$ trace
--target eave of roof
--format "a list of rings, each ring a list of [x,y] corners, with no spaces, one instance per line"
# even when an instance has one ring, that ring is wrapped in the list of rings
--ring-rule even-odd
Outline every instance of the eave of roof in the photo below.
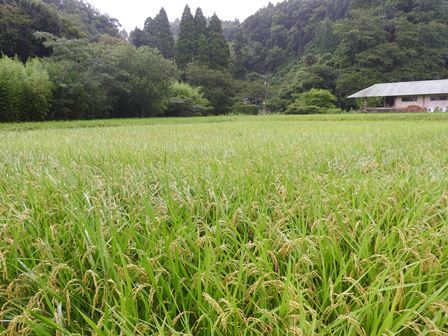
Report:
[[[448,79],[444,79],[442,80],[414,81],[415,82],[404,82],[388,83],[376,84],[358,92],[348,97],[349,98],[377,97],[400,96],[426,95],[433,94],[448,94]]]

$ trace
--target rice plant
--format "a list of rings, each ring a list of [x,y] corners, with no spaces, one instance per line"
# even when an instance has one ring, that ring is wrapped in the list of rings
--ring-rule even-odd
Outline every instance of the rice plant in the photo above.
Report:
[[[382,115],[225,117],[189,119],[119,120],[64,123],[2,124],[0,130],[0,335],[127,335],[448,335],[448,115],[429,115]]]

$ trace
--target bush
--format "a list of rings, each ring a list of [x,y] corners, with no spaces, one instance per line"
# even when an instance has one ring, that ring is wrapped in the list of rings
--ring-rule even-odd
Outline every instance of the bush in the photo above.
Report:
[[[173,117],[188,117],[206,115],[213,112],[213,108],[208,100],[204,96],[200,89],[192,86],[186,83],[174,82],[170,88],[170,98],[167,105],[166,115]]]
[[[335,104],[337,100],[335,96],[328,90],[320,89],[313,89],[309,91],[299,94],[294,102],[290,104],[287,108],[285,112],[287,114],[306,114],[341,113],[342,111],[336,108]]]
[[[255,115],[259,114],[260,108],[258,105],[254,104],[246,104],[239,102],[232,107],[232,112],[236,114],[240,114]]]
[[[10,58],[7,56],[0,58],[0,121],[36,121],[45,119],[50,108],[51,102],[51,89],[52,85],[47,72],[42,65],[41,61],[37,59],[32,59],[25,65],[17,59]]]
[[[321,89],[310,89],[312,90],[297,95],[295,102],[300,104],[304,106],[316,106],[324,108],[332,108],[336,107],[337,98],[329,90]]]

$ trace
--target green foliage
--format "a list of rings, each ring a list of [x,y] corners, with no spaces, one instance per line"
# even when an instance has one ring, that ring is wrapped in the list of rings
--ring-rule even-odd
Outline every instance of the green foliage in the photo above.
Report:
[[[40,59],[30,59],[25,65],[26,80],[25,81],[25,107],[24,109],[26,117],[26,121],[35,120],[43,120],[47,118],[52,101],[52,84],[50,81],[49,75]]]
[[[202,11],[201,8],[197,8],[194,19],[195,25],[195,40],[198,42],[201,37],[202,36],[207,37],[208,33],[207,20],[204,16]]]
[[[175,57],[177,65],[182,69],[186,67],[188,63],[192,62],[195,58],[196,48],[197,42],[198,42],[196,34],[196,26],[194,18],[188,5],[185,8],[180,25],[179,32],[179,36],[176,43],[175,50]]]
[[[38,40],[34,39],[33,34],[37,31],[45,31],[57,35],[61,35],[63,28],[63,23],[57,12],[53,9],[40,1],[26,0],[5,0],[0,5],[0,53],[12,57],[17,56],[24,61],[33,56],[48,56],[50,51],[44,47]]]
[[[345,98],[354,92],[377,82],[435,79],[448,77],[448,0],[379,1],[352,0],[294,0],[271,4],[256,13],[241,24],[237,21],[222,23],[215,14],[208,22],[201,9],[197,9],[194,17],[187,5],[180,21],[176,21],[171,28],[164,8],[154,19],[147,19],[143,30],[137,29],[131,33],[130,40],[136,47],[148,46],[156,48],[168,59],[174,58],[181,71],[179,78],[204,89],[204,94],[214,106],[214,113],[227,113],[236,101],[246,101],[272,111],[284,111],[294,103],[294,113],[305,111],[300,106],[322,106],[315,102],[296,102],[296,94],[318,89],[330,90],[337,99],[331,103],[345,109],[356,108],[356,102]],[[119,42],[119,23],[81,0],[3,0],[0,6],[0,52],[11,56],[16,55],[24,62],[31,56],[49,56],[53,49],[42,44],[37,31],[49,33],[67,42],[46,65],[55,85],[53,90],[55,99],[50,118],[78,118],[138,116],[152,116],[163,114],[170,80],[175,77],[173,64],[162,62],[160,56],[147,48],[143,51],[125,47],[125,41]],[[179,36],[175,46],[171,29]]]
[[[179,37],[176,44],[176,61],[179,67],[183,70],[190,63],[194,61],[214,69],[225,69],[229,66],[230,56],[230,52],[229,47],[224,37],[221,21],[215,14],[211,19],[207,28],[207,21],[203,15],[202,10],[198,7],[194,19],[188,5],[185,9],[180,25],[179,32]]]
[[[55,85],[54,92],[55,101],[52,111],[52,119],[75,119],[117,117],[144,117],[161,115],[165,108],[164,103],[169,94],[169,85],[175,75],[175,68],[172,62],[165,59],[158,52],[147,47],[136,48],[127,43],[118,40],[107,43],[91,43],[86,40],[71,40],[59,39],[46,42],[54,51],[53,55],[48,62],[48,67],[51,78]]]
[[[311,114],[334,113],[339,113],[340,111],[336,108],[335,104],[337,100],[336,98],[330,91],[321,89],[312,89],[312,90],[299,94],[293,103],[288,106],[285,112],[287,114]]]
[[[203,89],[204,95],[211,103],[214,108],[214,113],[219,114],[228,113],[233,103],[233,98],[235,95],[235,82],[229,73],[221,70],[207,68],[207,66],[195,64],[189,64],[185,71],[186,78],[189,83],[195,86],[199,86]]]
[[[236,82],[238,89],[238,94],[239,100],[243,101],[243,100],[255,105],[261,106],[270,95],[272,90],[267,86],[267,82],[262,78],[256,76],[243,81],[238,81]]]
[[[299,94],[294,102],[305,106],[309,106],[311,105],[320,107],[325,108],[332,108],[336,107],[335,104],[337,100],[335,96],[328,90],[318,89],[312,89],[312,90]]]
[[[146,35],[145,31],[138,28],[136,28],[130,33],[129,37],[129,41],[137,48],[142,46],[147,45],[150,43],[148,39],[149,39],[147,33]]]
[[[447,0],[380,1],[316,0],[318,1],[298,0],[282,2],[275,6],[271,4],[250,17],[241,25],[239,34],[235,35],[232,44],[234,51],[234,73],[240,78],[253,71],[260,73],[274,73],[273,81],[279,88],[275,98],[275,105],[284,107],[293,102],[295,92],[304,92],[314,88],[329,89],[338,97],[337,105],[346,108],[355,107],[355,101],[345,99],[348,95],[378,82],[387,82],[446,78],[448,74],[448,28],[448,4]]]
[[[203,34],[202,33],[199,39],[197,54],[196,58],[197,62],[204,65],[208,65],[210,61],[210,52],[209,45],[207,39],[207,37]]]
[[[36,59],[32,59],[25,65],[18,60],[4,56],[0,58],[0,121],[25,121],[42,120],[47,116],[51,103],[51,84],[49,77],[40,60]]]
[[[252,104],[246,104],[239,102],[232,107],[232,112],[235,114],[240,114],[255,115],[259,114],[260,110],[260,108],[258,105]]]
[[[53,6],[58,12],[64,24],[63,30],[67,33],[62,36],[67,37],[74,34],[75,37],[84,37],[94,41],[98,41],[104,35],[120,38],[121,36],[119,30],[121,26],[117,19],[112,18],[105,14],[103,14],[88,2],[83,0],[43,0],[43,2]]]
[[[136,28],[131,34],[130,40],[136,47],[147,46],[158,49],[166,59],[173,59],[175,43],[171,31],[166,11],[162,8],[159,13],[154,19],[150,18],[147,19],[143,30]]]
[[[34,38],[34,32],[47,32],[59,37],[74,38],[84,37],[97,41],[104,33],[119,38],[118,29],[119,25],[117,21],[101,14],[86,2],[78,0],[3,0],[0,4],[0,52],[11,57],[17,56],[25,62],[29,57],[50,55],[51,50],[44,47],[40,41]]]
[[[199,88],[191,86],[187,83],[175,82],[170,87],[170,92],[171,96],[168,102],[166,116],[177,117],[188,117],[206,115],[210,114],[213,110],[213,108],[208,100],[204,96],[203,92]]]
[[[228,45],[224,37],[221,22],[215,13],[211,19],[208,29],[208,37],[209,59],[209,66],[216,69],[223,68],[227,68],[229,64],[230,57],[230,53]]]
[[[109,78],[104,78],[104,73],[100,73],[97,69],[87,67],[83,61],[79,63],[74,59],[51,59],[47,61],[46,66],[52,82],[54,83],[53,90],[53,95],[54,99],[49,119],[58,120],[88,119],[109,117],[112,107],[107,92],[106,85]],[[75,47],[73,43],[70,47]]]

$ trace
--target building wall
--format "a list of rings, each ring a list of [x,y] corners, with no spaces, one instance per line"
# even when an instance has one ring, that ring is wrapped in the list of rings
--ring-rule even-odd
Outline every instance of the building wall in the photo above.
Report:
[[[407,97],[396,97],[395,100],[395,108],[405,108],[411,105],[415,105],[420,106],[426,108],[434,109],[438,108],[444,110],[448,109],[448,99],[446,100],[431,100],[431,97],[439,96],[443,96],[448,97],[448,94],[444,95],[431,95],[419,96],[415,96],[417,99],[417,101],[403,101],[403,98],[409,98]]]

